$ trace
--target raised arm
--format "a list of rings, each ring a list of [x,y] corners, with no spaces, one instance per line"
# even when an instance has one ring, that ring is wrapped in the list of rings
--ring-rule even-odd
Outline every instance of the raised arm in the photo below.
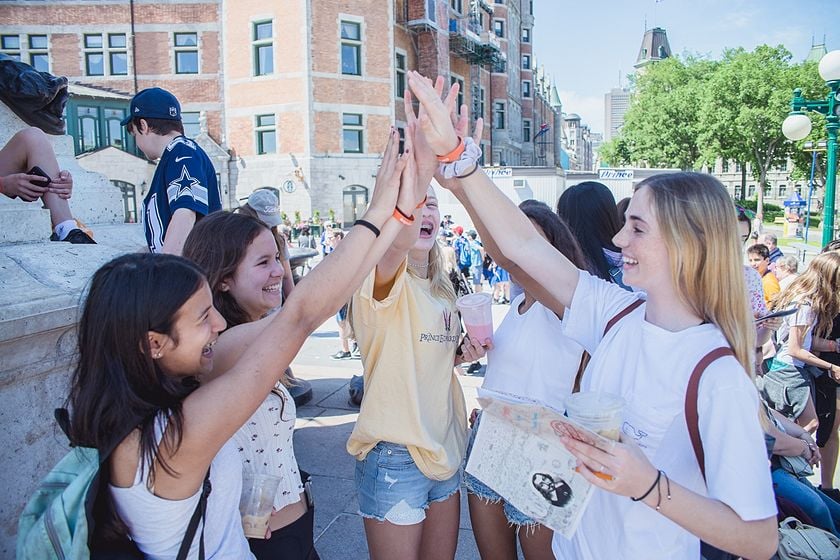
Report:
[[[346,302],[404,227],[391,217],[395,204],[416,205],[413,183],[403,188],[400,181],[408,158],[400,158],[396,152],[396,132],[392,130],[381,169],[379,186],[363,219],[382,231],[378,238],[366,227],[355,225],[340,245],[298,284],[281,311],[260,321],[237,326],[221,335],[214,349],[214,369],[224,367],[229,370],[204,384],[184,401],[185,424],[181,446],[169,463],[180,473],[188,473],[179,484],[187,486],[200,484],[204,470],[220,448],[251,415],[295,356],[310,333]]]
[[[460,181],[463,192],[470,205],[468,209],[474,222],[482,222],[490,236],[495,239],[499,252],[506,258],[513,262],[538,283],[546,286],[552,296],[564,306],[569,306],[577,284],[579,271],[567,258],[557,251],[543,238],[539,235],[531,223],[512,201],[499,190],[480,168],[474,172],[466,171]],[[430,81],[412,70],[409,74],[409,87],[425,111],[419,118],[419,124],[427,142],[438,155],[448,153],[460,142],[446,106],[435,93]]]

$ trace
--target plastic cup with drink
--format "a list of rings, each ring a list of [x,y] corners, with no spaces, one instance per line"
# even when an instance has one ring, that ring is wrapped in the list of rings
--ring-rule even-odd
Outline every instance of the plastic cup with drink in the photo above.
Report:
[[[243,483],[240,504],[240,510],[244,532],[247,538],[266,538],[270,518],[272,511],[273,502],[279,486],[280,478],[266,474],[244,472],[243,477]]]
[[[480,292],[462,296],[456,300],[456,305],[462,316],[467,332],[471,339],[477,340],[483,345],[488,338],[492,342],[493,334],[492,311],[492,299],[489,293]]]
[[[569,418],[576,423],[610,440],[618,441],[620,436],[620,430],[623,419],[623,414],[626,402],[622,397],[608,393],[592,391],[572,393],[565,401],[566,413]],[[610,481],[612,476],[602,473],[594,473],[599,477]]]

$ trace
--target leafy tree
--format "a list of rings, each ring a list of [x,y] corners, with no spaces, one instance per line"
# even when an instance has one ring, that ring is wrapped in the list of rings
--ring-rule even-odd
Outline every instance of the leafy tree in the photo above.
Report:
[[[751,52],[738,48],[725,51],[722,61],[708,81],[704,96],[701,102],[699,143],[704,146],[703,159],[711,161],[719,157],[750,163],[753,173],[759,184],[757,191],[757,214],[763,218],[764,187],[768,170],[783,163],[792,153],[793,145],[784,138],[781,131],[782,122],[789,112],[789,104],[793,87],[807,87],[795,84],[804,78],[801,65],[791,66],[791,52],[780,45],[775,47],[761,45]]]
[[[601,145],[598,150],[598,156],[602,162],[612,167],[618,167],[631,164],[633,160],[630,147],[623,135],[617,135]]]
[[[672,57],[648,66],[636,76],[636,90],[626,115],[621,135],[632,159],[652,167],[674,167],[686,170],[697,168],[701,160],[702,150],[698,142],[700,124],[699,119],[700,106],[698,100],[702,98],[706,82],[715,70],[717,63],[694,55],[686,55],[682,58]]]

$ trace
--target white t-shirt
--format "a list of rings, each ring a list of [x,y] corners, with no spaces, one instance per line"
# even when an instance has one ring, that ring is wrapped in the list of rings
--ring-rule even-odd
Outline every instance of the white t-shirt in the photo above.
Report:
[[[513,300],[508,313],[494,334],[494,348],[487,353],[488,363],[482,387],[477,390],[479,395],[516,402],[536,403],[563,412],[565,398],[570,394],[583,350],[580,345],[563,334],[561,320],[555,313],[538,302],[534,302],[524,314],[519,314],[519,307],[524,301],[524,294]]]
[[[609,320],[639,297],[582,271],[570,308],[566,310],[563,324],[566,335],[580,342],[593,356],[583,377],[581,390],[599,390],[620,395],[628,402],[622,431],[625,437],[634,438],[654,466],[665,471],[670,479],[701,495],[712,497],[728,505],[745,521],[774,517],[776,511],[762,430],[758,420],[758,396],[751,380],[732,356],[714,361],[703,374],[698,393],[699,429],[704,446],[708,492],[693,451],[683,413],[688,380],[695,366],[709,351],[728,344],[715,325],[704,324],[677,332],[667,331],[645,321],[646,304],[639,307],[616,324],[604,338],[603,331]],[[596,560],[617,558],[654,560],[700,558],[699,539],[646,505],[596,488],[578,529],[571,541],[555,534],[552,548],[557,559]]]
[[[796,313],[787,316],[782,318],[782,323],[776,334],[776,340],[781,342],[780,347],[774,359],[775,361],[799,367],[805,366],[804,362],[789,355],[789,339],[791,327],[806,327],[805,335],[802,344],[802,348],[806,349],[810,349],[812,341],[814,328],[816,319],[810,303],[805,302],[801,302]]]

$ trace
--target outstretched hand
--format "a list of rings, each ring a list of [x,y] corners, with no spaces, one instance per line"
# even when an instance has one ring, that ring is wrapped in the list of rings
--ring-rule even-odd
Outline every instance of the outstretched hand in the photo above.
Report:
[[[427,142],[436,155],[446,155],[458,146],[458,137],[450,117],[457,102],[458,83],[452,85],[445,100],[441,100],[442,86],[442,77],[436,81],[441,84],[437,90],[432,82],[415,71],[409,71],[408,76],[408,85],[411,92],[420,104],[420,111],[417,117],[418,122]]]
[[[397,203],[398,196],[401,191],[401,182],[409,157],[405,156],[400,156],[398,148],[399,143],[397,130],[392,127],[390,131],[382,161],[378,171],[368,212],[374,212],[381,217],[381,222],[387,220],[391,215]]]

